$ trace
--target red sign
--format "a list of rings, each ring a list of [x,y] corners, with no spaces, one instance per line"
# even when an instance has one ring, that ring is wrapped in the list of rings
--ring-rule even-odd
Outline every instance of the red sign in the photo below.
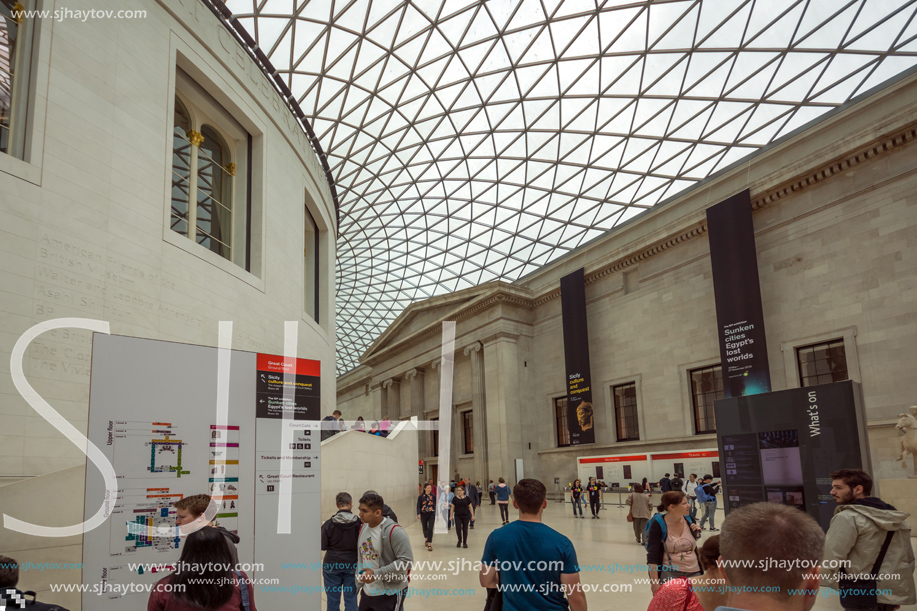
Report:
[[[667,460],[672,459],[695,458],[718,458],[718,451],[712,451],[688,452],[679,453],[659,454],[651,454],[653,460]]]
[[[580,464],[597,463],[631,462],[648,460],[646,455],[634,455],[632,456],[610,456],[578,459]]]
[[[305,359],[288,359],[283,356],[264,354],[259,353],[257,356],[257,370],[264,372],[289,373],[293,374],[320,377],[320,361]]]

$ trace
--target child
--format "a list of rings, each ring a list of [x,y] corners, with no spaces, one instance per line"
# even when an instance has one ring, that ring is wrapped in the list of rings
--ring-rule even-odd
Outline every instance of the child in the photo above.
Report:
[[[172,504],[176,511],[176,526],[188,525],[200,518],[205,512],[211,501],[211,497],[203,494],[199,494],[180,499]],[[215,524],[215,522],[210,522],[207,526],[213,527],[220,531],[227,540],[232,558],[233,567],[239,567],[237,545],[240,540],[238,535],[222,527]]]

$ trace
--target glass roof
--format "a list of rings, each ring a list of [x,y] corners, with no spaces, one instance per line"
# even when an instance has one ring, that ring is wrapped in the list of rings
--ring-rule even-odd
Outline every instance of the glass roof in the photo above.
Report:
[[[497,279],[514,281],[917,63],[917,0],[665,0],[634,2],[609,0],[228,0],[226,4],[257,42],[297,98],[326,151],[340,199],[337,278],[338,374],[352,369],[369,346],[409,303]]]

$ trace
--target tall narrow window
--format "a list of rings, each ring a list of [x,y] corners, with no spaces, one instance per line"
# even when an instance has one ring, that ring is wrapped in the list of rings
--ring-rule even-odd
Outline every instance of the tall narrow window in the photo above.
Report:
[[[439,430],[437,426],[431,431],[432,435],[432,442],[431,446],[432,450],[432,457],[439,457]],[[433,418],[430,420],[438,424],[439,418]]]
[[[624,441],[639,440],[639,435],[637,414],[636,383],[630,383],[613,387],[612,392],[614,397],[615,413],[617,436],[617,441]]]
[[[469,410],[462,413],[464,437],[464,454],[472,454],[474,450],[473,421],[473,412]]]
[[[849,378],[845,346],[843,338],[799,348],[796,351],[800,383],[804,387],[848,380]]]
[[[721,364],[694,370],[689,372],[694,412],[696,434],[716,433],[714,405],[715,400],[724,398],[724,389]]]
[[[26,103],[28,99],[30,51],[30,23],[24,19],[24,11],[31,3],[26,1],[0,0],[0,152],[20,158],[24,158],[25,142]]]
[[[184,235],[188,234],[188,220],[191,177],[191,157],[193,146],[188,138],[191,131],[191,120],[190,115],[185,106],[176,96],[173,127],[172,183],[171,224],[171,229]]]
[[[251,226],[245,199],[248,195],[249,135],[235,119],[181,69],[176,69],[176,92],[174,105],[170,228],[221,257],[248,269],[246,246],[251,240]]]
[[[304,287],[305,291],[304,298],[304,312],[315,321],[319,323],[319,270],[320,260],[318,227],[307,205],[305,209],[304,254]]]
[[[212,251],[231,260],[232,234],[232,177],[235,172],[234,166],[230,166],[230,155],[224,140],[210,125],[204,125],[201,129],[202,142],[199,147],[197,172],[198,176],[196,224],[196,241]]]
[[[556,439],[558,447],[565,447],[570,445],[570,436],[567,418],[567,397],[560,397],[554,399],[556,430]]]

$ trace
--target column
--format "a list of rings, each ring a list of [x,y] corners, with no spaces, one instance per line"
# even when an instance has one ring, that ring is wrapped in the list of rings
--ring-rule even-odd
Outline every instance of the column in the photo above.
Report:
[[[382,419],[384,400],[384,392],[380,384],[375,384],[370,387],[370,392],[372,403],[372,413],[365,420],[366,430],[368,431],[373,421],[377,421]]]
[[[417,417],[418,421],[422,421],[426,419],[424,412],[424,370],[421,368],[415,368],[406,372],[403,379],[407,382],[410,403],[408,413],[413,417]],[[419,432],[418,443],[419,458],[422,459],[427,455],[426,443],[427,435]]]
[[[394,421],[399,420],[401,415],[400,404],[400,379],[389,378],[382,383],[384,401],[383,404],[382,417]]]
[[[435,405],[430,406],[430,410],[439,410],[439,398],[441,386],[441,358],[438,358],[431,363],[431,368],[433,372],[431,378],[435,381],[436,391],[436,401]],[[427,451],[429,452],[428,456],[433,457],[433,449],[434,447],[433,436],[439,434],[439,430],[433,430],[424,435]]]
[[[473,415],[474,471],[472,475],[472,482],[480,480],[484,486],[489,479],[487,466],[487,439],[486,408],[484,382],[484,367],[482,345],[479,341],[465,348],[464,354],[470,356],[471,364],[472,410]]]
[[[484,343],[484,386],[486,405],[487,450],[488,478],[496,481],[498,477],[505,477],[508,483],[515,483],[515,459],[523,457],[522,429],[523,425],[519,387],[520,380],[517,335],[500,334]],[[526,469],[534,469],[535,465],[530,465]]]

